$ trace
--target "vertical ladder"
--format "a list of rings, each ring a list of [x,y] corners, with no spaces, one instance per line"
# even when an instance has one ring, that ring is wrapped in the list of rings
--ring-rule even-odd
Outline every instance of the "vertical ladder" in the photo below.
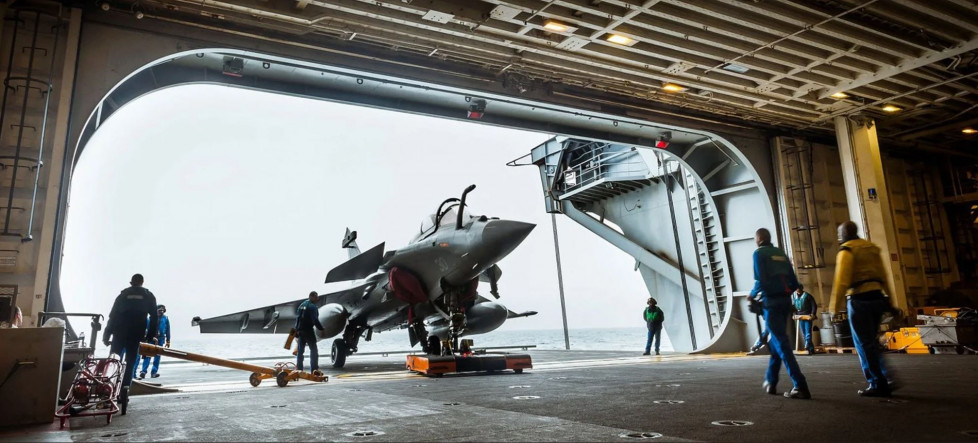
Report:
[[[694,175],[689,169],[681,168],[683,184],[685,190],[692,223],[694,238],[696,242],[697,258],[704,287],[704,293],[706,300],[707,311],[710,318],[711,336],[718,330],[724,318],[726,307],[726,298],[723,294],[724,284],[720,283],[723,273],[719,252],[722,245],[722,238],[718,235],[717,218],[711,206],[706,203],[703,189],[698,185]]]
[[[813,269],[825,267],[824,249],[821,245],[821,234],[813,182],[813,150],[810,142],[793,138],[782,137],[780,146],[783,162],[784,191],[791,239],[794,252],[793,258],[798,269]]]
[[[944,286],[941,274],[949,273],[951,269],[948,248],[941,218],[941,203],[939,197],[933,194],[934,188],[926,171],[920,170],[909,172],[908,193],[912,194],[914,223],[921,251],[921,259],[927,279],[925,289],[940,289]]]

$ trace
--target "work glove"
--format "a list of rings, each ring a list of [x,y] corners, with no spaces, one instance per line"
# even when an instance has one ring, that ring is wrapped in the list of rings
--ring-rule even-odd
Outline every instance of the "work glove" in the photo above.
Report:
[[[103,344],[107,347],[111,346],[110,345],[110,343],[109,336],[108,338],[107,336],[103,338]]]
[[[165,348],[170,348],[170,343],[168,340],[165,344]]]
[[[890,307],[884,314],[882,320],[881,318],[881,323],[890,325],[890,327],[896,327],[904,323],[904,314],[902,310],[898,308],[894,307]]]

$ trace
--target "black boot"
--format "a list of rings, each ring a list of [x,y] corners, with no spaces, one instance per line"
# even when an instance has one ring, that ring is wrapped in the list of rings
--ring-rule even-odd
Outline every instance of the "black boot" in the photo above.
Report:
[[[888,388],[884,389],[880,388],[866,387],[868,388],[862,389],[857,391],[858,395],[866,397],[891,397],[891,390]]]
[[[121,392],[119,396],[119,401],[122,415],[127,415],[127,410],[129,399],[129,387],[124,387]]]
[[[786,398],[799,399],[812,399],[810,392],[807,387],[801,388],[795,387],[789,392],[785,392],[784,395]]]

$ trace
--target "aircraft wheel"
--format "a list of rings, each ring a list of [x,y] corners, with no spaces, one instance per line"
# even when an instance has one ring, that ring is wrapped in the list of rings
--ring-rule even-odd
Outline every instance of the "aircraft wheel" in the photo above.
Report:
[[[288,383],[288,373],[285,371],[281,371],[277,373],[276,378],[277,385],[280,387],[285,387]]]
[[[256,373],[252,373],[249,378],[249,380],[250,384],[254,387],[258,387],[260,384],[262,380],[260,374]]]
[[[331,363],[334,368],[341,368],[344,366],[348,351],[348,347],[344,339],[335,339],[332,345],[331,352]]]
[[[428,346],[428,354],[433,355],[441,355],[441,344],[440,340],[437,336],[433,335],[428,337],[427,342],[428,340],[427,348]]]

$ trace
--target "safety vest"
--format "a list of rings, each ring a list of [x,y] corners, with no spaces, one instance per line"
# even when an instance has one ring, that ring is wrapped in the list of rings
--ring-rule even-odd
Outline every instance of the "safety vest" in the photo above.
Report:
[[[840,254],[844,251],[852,254],[852,273],[851,282],[846,291],[846,295],[858,294],[878,290],[886,292],[887,276],[882,258],[880,254],[880,248],[871,242],[864,239],[855,239],[843,243],[840,248]]]

